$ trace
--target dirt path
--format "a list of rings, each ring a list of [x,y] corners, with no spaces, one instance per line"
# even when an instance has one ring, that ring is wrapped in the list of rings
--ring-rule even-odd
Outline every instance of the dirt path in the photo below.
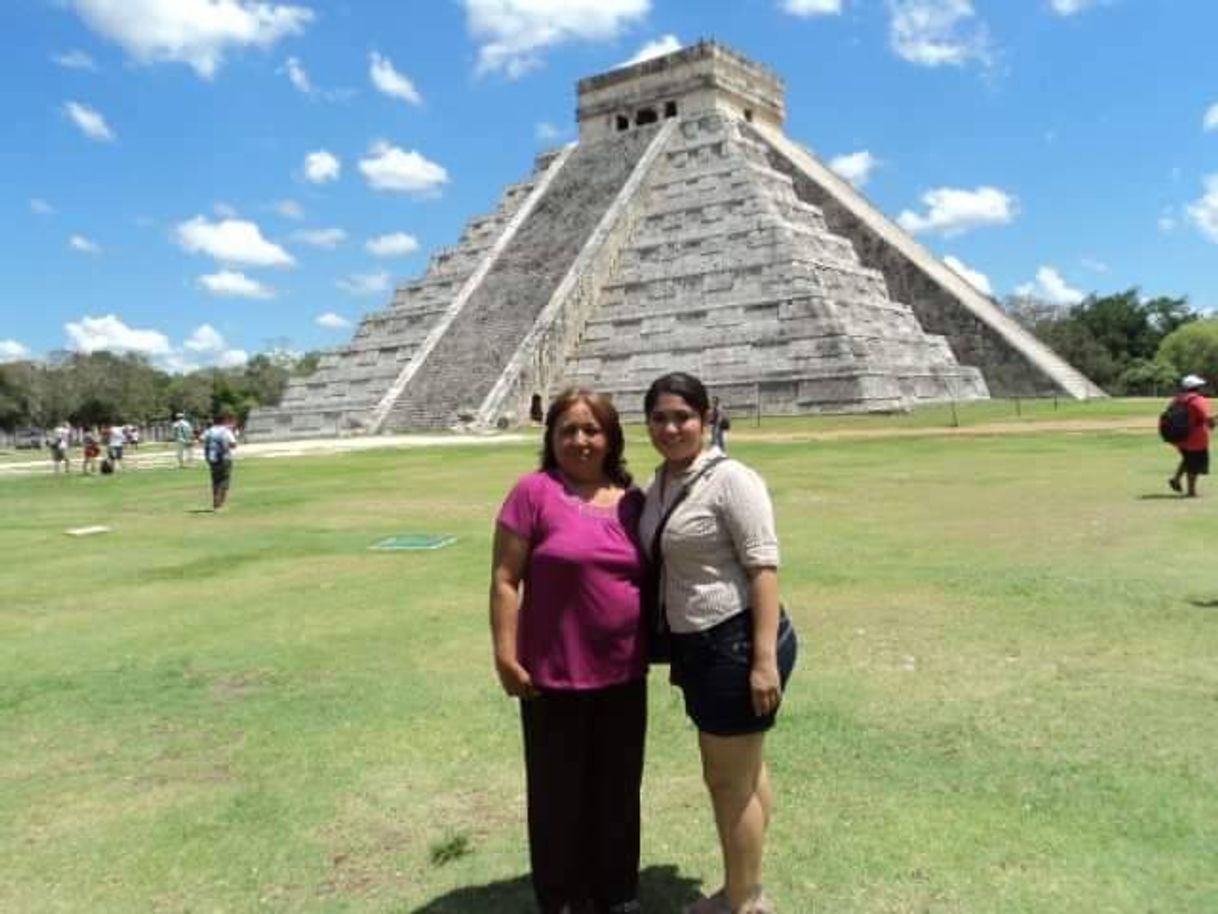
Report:
[[[1121,418],[1117,419],[1076,420],[1055,421],[1051,420],[996,422],[959,427],[885,428],[833,429],[820,431],[774,432],[752,428],[736,431],[735,426],[729,434],[730,441],[765,442],[833,441],[837,440],[920,437],[967,437],[1043,433],[1074,433],[1124,431],[1144,433],[1157,432],[1154,420]]]
[[[532,440],[529,436],[520,434],[466,435],[406,435],[298,440],[241,444],[235,454],[237,460],[299,457],[313,455],[383,449],[402,449],[453,446],[512,444]],[[177,466],[176,450],[172,448],[141,451],[127,450],[122,471],[172,468]],[[53,472],[49,455],[36,460],[0,463],[0,477]],[[194,449],[194,464],[202,468],[201,446]],[[79,450],[72,453],[74,472],[80,473]]]
[[[998,422],[959,427],[829,429],[821,431],[768,431],[764,428],[741,428],[730,433],[730,442],[828,442],[844,440],[924,437],[970,437],[1021,434],[1110,432],[1151,433],[1155,431],[1153,419],[1122,419]],[[477,435],[406,435],[300,440],[243,444],[237,452],[238,459],[287,458],[378,449],[401,449],[475,445],[488,446],[534,441],[540,431],[534,430],[528,433]],[[123,471],[170,468],[176,466],[176,452],[170,449],[128,453]],[[34,460],[0,463],[0,477],[52,472],[49,456]],[[195,448],[195,464],[202,466],[201,449]],[[73,454],[73,468],[79,473],[79,452]]]

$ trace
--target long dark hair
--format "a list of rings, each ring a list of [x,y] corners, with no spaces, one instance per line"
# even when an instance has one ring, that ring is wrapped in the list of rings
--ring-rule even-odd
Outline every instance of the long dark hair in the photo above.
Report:
[[[705,421],[710,408],[708,393],[704,385],[696,376],[683,372],[672,372],[657,378],[650,386],[645,396],[644,405],[645,419],[649,419],[651,413],[657,401],[662,394],[671,394],[682,398]]]
[[[608,445],[604,465],[604,471],[607,478],[616,485],[627,488],[632,484],[632,477],[626,468],[624,456],[624,437],[618,413],[610,397],[585,388],[568,388],[557,395],[550,405],[545,417],[545,432],[541,465],[544,470],[557,470],[558,464],[553,443],[553,437],[560,418],[571,408],[580,402],[586,405],[606,435]]]

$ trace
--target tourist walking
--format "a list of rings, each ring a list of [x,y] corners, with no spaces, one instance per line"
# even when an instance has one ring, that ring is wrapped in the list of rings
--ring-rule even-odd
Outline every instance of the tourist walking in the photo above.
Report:
[[[213,511],[219,512],[224,506],[231,483],[233,459],[233,453],[238,444],[234,431],[235,417],[230,413],[225,412],[217,416],[212,426],[204,433],[202,441],[205,459],[209,467],[212,489]]]
[[[528,831],[533,888],[541,914],[625,914],[640,911],[637,899],[640,838],[640,792],[646,724],[646,658],[640,606],[642,559],[634,533],[643,501],[623,463],[623,436],[617,412],[608,398],[583,389],[561,393],[547,411],[541,468],[519,479],[508,495],[496,520],[490,612],[496,672],[506,693],[520,700],[526,773]]]
[[[655,380],[645,396],[644,407],[651,442],[664,459],[647,491],[639,536],[657,570],[659,611],[671,632],[672,680],[682,689],[686,712],[697,728],[703,774],[710,796],[725,868],[723,888],[687,907],[687,914],[762,914],[773,910],[761,887],[764,840],[773,805],[771,784],[763,753],[765,732],[772,727],[797,656],[796,636],[780,606],[778,578],[779,550],[770,498],[761,476],[706,443],[710,405],[704,385],[690,374],[672,373]]]
[[[121,424],[115,423],[107,429],[107,458],[114,472],[119,472],[122,467],[126,439],[124,428]]]
[[[53,463],[53,470],[56,475],[61,471],[66,475],[70,472],[70,462],[71,426],[66,422],[61,422],[54,428],[49,437],[50,452]]]
[[[95,426],[85,430],[83,437],[82,460],[82,475],[93,475],[97,470],[97,464],[101,451],[101,441],[98,430]]]
[[[179,411],[175,416],[175,420],[172,426],[172,432],[177,454],[177,461],[179,468],[185,468],[193,462],[194,429],[192,423]]]
[[[1207,399],[1201,392],[1208,382],[1194,373],[1182,378],[1179,392],[1168,411],[1177,406],[1187,417],[1187,435],[1174,443],[1180,454],[1180,460],[1176,472],[1168,481],[1169,487],[1174,491],[1189,497],[1196,497],[1197,477],[1209,473],[1209,448],[1210,431],[1215,425],[1215,420]],[[1183,478],[1185,485],[1180,484]]]
[[[731,428],[731,421],[725,408],[721,405],[719,397],[715,395],[712,399],[708,423],[710,428],[711,446],[717,448],[723,452],[727,453],[726,438],[726,432]]]

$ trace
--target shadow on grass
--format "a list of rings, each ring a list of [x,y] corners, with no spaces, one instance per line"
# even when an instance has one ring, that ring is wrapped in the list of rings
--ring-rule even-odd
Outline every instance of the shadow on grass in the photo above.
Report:
[[[399,914],[533,914],[536,910],[528,875],[483,885],[461,888],[407,911],[403,909]],[[676,914],[697,897],[699,885],[697,880],[681,876],[674,865],[648,867],[640,873],[640,900],[643,910],[651,914]]]
[[[1144,494],[1137,496],[1138,500],[1162,500],[1185,501],[1185,497],[1176,493],[1156,493]]]
[[[1209,599],[1195,598],[1191,598],[1186,601],[1193,606],[1200,608],[1218,608],[1218,598]]]

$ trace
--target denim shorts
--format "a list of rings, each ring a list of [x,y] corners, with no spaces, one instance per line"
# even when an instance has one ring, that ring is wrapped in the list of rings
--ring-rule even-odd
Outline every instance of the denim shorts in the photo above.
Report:
[[[753,708],[750,681],[753,645],[753,614],[746,610],[707,630],[693,633],[672,633],[672,678],[683,690],[686,712],[700,731],[713,735],[730,736],[760,732],[770,729],[774,724],[776,712],[761,716],[756,715]],[[784,611],[779,620],[777,659],[781,683],[784,689],[796,662],[798,646],[796,633]]]

